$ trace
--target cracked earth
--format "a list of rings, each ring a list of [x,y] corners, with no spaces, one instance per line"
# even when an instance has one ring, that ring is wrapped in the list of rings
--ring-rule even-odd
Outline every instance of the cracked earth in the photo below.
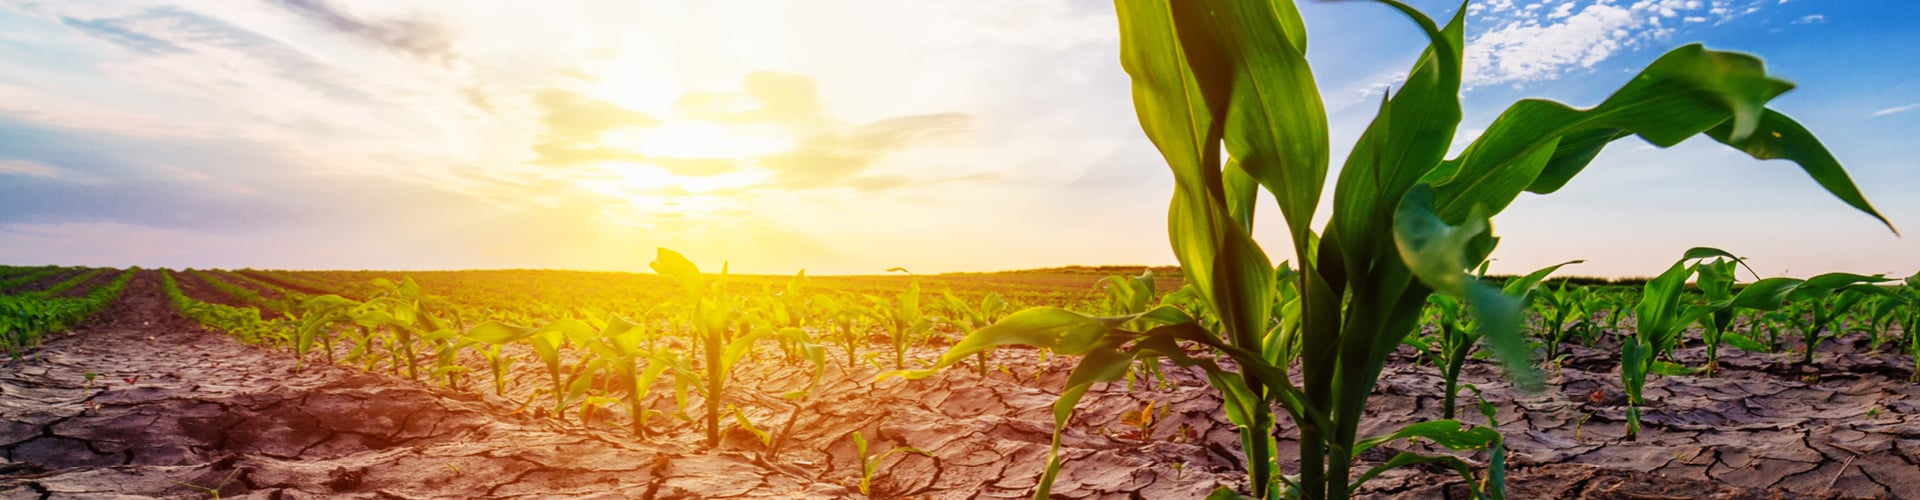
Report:
[[[0,366],[0,498],[210,498],[415,498],[607,497],[620,498],[857,498],[860,463],[849,436],[859,430],[879,450],[911,445],[931,455],[891,454],[874,477],[873,496],[900,498],[1017,498],[1029,496],[1045,461],[1054,398],[1072,362],[1058,357],[1042,362],[1030,351],[1002,350],[987,377],[963,366],[924,380],[875,380],[873,367],[830,363],[821,387],[797,403],[777,396],[805,385],[811,368],[784,364],[770,354],[737,370],[724,401],[777,438],[777,450],[730,421],[721,448],[706,450],[694,422],[657,415],[649,437],[631,438],[623,404],[606,408],[590,422],[546,418],[538,399],[544,376],[527,363],[517,367],[505,395],[454,390],[350,367],[313,363],[298,371],[290,354],[241,344],[178,317],[159,290],[159,276],[148,270],[133,280],[123,297],[93,322],[56,337],[28,358]],[[1645,428],[1637,441],[1624,440],[1624,403],[1612,350],[1575,347],[1540,394],[1518,394],[1486,364],[1470,365],[1462,380],[1482,388],[1507,439],[1510,498],[1920,498],[1920,404],[1907,357],[1875,352],[1857,335],[1823,345],[1815,370],[1795,366],[1790,355],[1724,351],[1719,377],[1656,377],[1648,383]],[[1100,386],[1087,395],[1063,439],[1066,464],[1053,493],[1070,498],[1195,498],[1244,481],[1236,432],[1197,373],[1171,370],[1166,387]],[[1405,348],[1382,376],[1361,434],[1382,433],[1439,415],[1441,379],[1431,367],[1410,366]],[[1363,496],[1383,498],[1464,498],[1463,480],[1438,469],[1406,468],[1368,482]],[[1160,415],[1145,430],[1118,417],[1151,403]],[[669,415],[677,413],[668,384],[655,388],[649,407]],[[1399,451],[1433,451],[1402,441],[1360,458],[1375,463]],[[1680,349],[1681,360],[1697,362],[1699,346]],[[1460,456],[1483,465],[1484,453]],[[1480,418],[1469,404],[1461,418]],[[1282,442],[1283,457],[1298,444]],[[477,376],[467,386],[491,385]]]

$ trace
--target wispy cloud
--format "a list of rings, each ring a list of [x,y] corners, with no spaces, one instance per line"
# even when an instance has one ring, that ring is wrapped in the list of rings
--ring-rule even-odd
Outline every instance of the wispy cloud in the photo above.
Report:
[[[188,50],[167,40],[155,37],[139,31],[131,26],[135,20],[128,18],[82,19],[67,17],[62,19],[62,23],[96,37],[135,51],[151,54],[184,53]]]
[[[1792,21],[1792,24],[1817,24],[1826,22],[1825,16],[1820,14],[1811,14]]]
[[[1920,103],[1916,103],[1907,105],[1887,108],[1878,110],[1871,114],[1872,117],[1879,117],[1912,111],[1920,108]]]
[[[837,185],[844,181],[855,180],[875,166],[877,160],[887,154],[905,149],[920,141],[967,131],[972,120],[970,116],[958,112],[895,117],[861,125],[818,132],[802,140],[798,149],[763,159],[761,165],[773,172],[772,185],[792,189],[818,188]],[[899,175],[890,175],[855,183],[856,188],[870,191],[906,185],[909,179]]]
[[[259,74],[274,75],[310,88],[330,98],[366,101],[372,97],[348,78],[332,71],[331,67],[304,50],[219,18],[173,6],[160,6],[124,15],[93,18],[63,17],[63,23],[95,38],[162,60],[188,58],[213,84],[246,85],[245,80],[236,78],[219,78],[221,70],[258,78]]]
[[[49,178],[57,177],[61,170],[49,166],[34,162],[22,160],[12,160],[0,159],[0,175],[16,175]]]
[[[1494,0],[1469,6],[1469,13],[1477,22],[1496,26],[1469,38],[1465,66],[1467,87],[1536,82],[1556,79],[1568,72],[1591,68],[1612,57],[1669,36],[1686,24],[1718,22],[1756,11],[1758,7],[1744,0],[1640,0],[1632,3],[1598,0],[1581,5],[1570,0],[1548,10],[1546,2],[1520,5],[1512,0]]]
[[[385,48],[432,60],[446,62],[456,57],[443,28],[435,24],[417,19],[404,19],[382,20],[364,18],[326,0],[272,0],[270,1],[301,17],[350,36]]]

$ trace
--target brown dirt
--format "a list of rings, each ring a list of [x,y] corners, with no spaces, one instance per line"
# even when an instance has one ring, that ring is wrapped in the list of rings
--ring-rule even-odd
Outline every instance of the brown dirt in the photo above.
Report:
[[[623,403],[602,409],[591,425],[543,418],[545,373],[525,359],[514,369],[507,396],[494,396],[485,369],[468,374],[464,385],[488,393],[478,395],[322,363],[295,374],[291,357],[208,333],[176,317],[158,291],[158,276],[145,271],[103,320],[56,339],[29,359],[0,366],[0,497],[135,495],[192,498],[205,494],[179,483],[213,486],[231,475],[222,497],[295,498],[318,497],[854,497],[859,465],[849,435],[859,430],[877,451],[909,445],[933,455],[896,454],[884,461],[874,482],[875,496],[919,498],[1016,498],[1028,496],[1042,469],[1051,425],[1050,406],[1073,361],[1056,357],[1041,363],[1032,350],[1003,349],[984,379],[965,365],[925,380],[875,380],[872,366],[844,367],[844,355],[832,351],[824,385],[796,404],[777,396],[805,385],[811,368],[782,362],[770,348],[737,368],[725,397],[758,427],[781,437],[778,454],[727,418],[722,449],[706,452],[692,420],[676,418],[670,383],[653,388],[654,437],[631,439]],[[1788,356],[1723,350],[1723,373],[1717,378],[1658,377],[1648,383],[1647,425],[1638,441],[1624,441],[1618,374],[1604,361],[1615,353],[1578,347],[1542,394],[1518,395],[1488,364],[1472,364],[1464,377],[1494,402],[1510,451],[1509,498],[1914,498],[1920,488],[1920,390],[1905,381],[1907,358],[1870,352],[1855,338],[1825,345],[1816,371],[1793,367]],[[1170,387],[1129,391],[1123,383],[1097,387],[1084,400],[1063,440],[1068,461],[1054,492],[1068,498],[1198,498],[1219,485],[1240,487],[1244,480],[1236,433],[1198,373],[1170,369]],[[1368,436],[1438,416],[1440,379],[1431,367],[1409,366],[1404,348],[1383,375],[1361,433]],[[1369,498],[1464,498],[1461,479],[1436,469],[1410,468],[1388,472],[1366,485]],[[1166,411],[1144,435],[1118,418],[1151,402]],[[1401,442],[1362,458],[1372,464],[1399,451],[1432,452],[1426,446]],[[83,377],[88,370],[104,374],[89,388]],[[1700,355],[1697,347],[1678,352],[1686,361]],[[914,359],[931,359],[938,351],[922,348]],[[705,405],[696,392],[687,411]],[[1297,442],[1282,442],[1282,461]],[[1482,465],[1484,453],[1462,456]],[[1465,405],[1462,419],[1480,415]]]

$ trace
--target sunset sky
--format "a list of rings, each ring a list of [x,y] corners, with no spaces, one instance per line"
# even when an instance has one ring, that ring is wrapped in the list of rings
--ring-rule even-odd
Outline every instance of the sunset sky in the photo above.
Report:
[[[0,0],[0,263],[285,268],[551,268],[644,270],[657,245],[677,249],[711,270],[728,260],[735,272],[877,273],[900,265],[919,272],[998,270],[1078,264],[1168,264],[1165,218],[1172,177],[1134,121],[1111,2],[1058,0],[449,2],[313,0]],[[1773,103],[1823,137],[1867,195],[1898,228],[1920,232],[1920,24],[1920,3],[1909,0],[1489,0],[1471,6],[1462,145],[1512,101],[1537,95],[1589,107],[1669,47],[1692,41],[1763,55],[1772,71],[1801,86]],[[1632,138],[1618,143],[1560,194],[1524,197],[1496,220],[1495,272],[1516,272],[1563,260],[1588,259],[1571,274],[1655,275],[1690,245],[1717,246],[1751,258],[1761,273],[1803,275],[1831,270],[1908,275],[1920,264],[1920,234],[1903,239],[1830,197],[1790,163],[1754,161],[1703,138],[1663,151]],[[1386,90],[1407,70],[1425,42],[1415,27],[1383,7],[1362,2],[1303,2],[1316,76],[1328,107],[1337,166]],[[1444,20],[1457,2],[1416,0],[1411,3]],[[1281,226],[1258,231],[1266,249],[1287,248]]]

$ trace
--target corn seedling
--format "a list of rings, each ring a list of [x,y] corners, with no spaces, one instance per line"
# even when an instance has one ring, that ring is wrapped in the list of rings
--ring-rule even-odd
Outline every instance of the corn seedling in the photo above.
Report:
[[[1168,410],[1166,406],[1156,406],[1155,402],[1149,401],[1139,409],[1123,412],[1119,420],[1121,424],[1132,427],[1129,437],[1140,440],[1151,440],[1155,423],[1163,419]]]
[[[206,495],[213,500],[218,500],[221,498],[220,491],[226,486],[232,482],[244,469],[234,469],[224,478],[215,485],[210,487],[202,486],[195,484],[168,480],[173,484],[199,491]]]
[[[1732,306],[1763,311],[1777,311],[1783,313],[1770,316],[1783,323],[1794,325],[1800,333],[1803,341],[1801,364],[1810,366],[1820,344],[1834,336],[1831,330],[1836,320],[1846,315],[1862,300],[1869,297],[1892,295],[1887,289],[1872,284],[1890,280],[1881,275],[1868,276],[1846,273],[1826,273],[1803,280],[1791,278],[1768,278],[1759,280],[1743,288],[1731,301]],[[1778,333],[1770,333],[1776,346]]]
[[[1000,294],[996,292],[986,295],[977,308],[956,296],[949,290],[944,290],[943,294],[954,325],[964,331],[973,331],[990,325],[1011,312],[1011,304]],[[987,377],[989,368],[989,359],[993,350],[987,349],[976,354],[978,373],[981,377]]]
[[[1544,346],[1544,357],[1549,360],[1559,359],[1562,343],[1576,330],[1567,323],[1584,323],[1588,312],[1588,303],[1582,299],[1580,288],[1569,289],[1568,282],[1564,281],[1557,287],[1534,285],[1527,294],[1528,301],[1538,305],[1540,310],[1540,315],[1545,327],[1541,333]],[[1509,293],[1513,292],[1511,284],[1504,289]]]
[[[860,461],[860,480],[858,484],[858,490],[864,495],[872,495],[872,480],[881,464],[890,456],[901,453],[912,453],[932,457],[931,453],[909,446],[899,446],[878,454],[869,454],[867,441],[859,431],[854,431],[852,436],[856,449],[856,454]]]
[[[1905,303],[1905,320],[1900,324],[1905,341],[1905,349],[1914,362],[1914,369],[1909,381],[1920,382],[1920,271],[1904,280],[1899,293]]]
[[[893,301],[878,297],[868,296],[873,305],[870,310],[888,334],[893,351],[893,368],[900,371],[906,368],[906,353],[912,343],[931,332],[932,324],[924,315],[920,306],[920,289],[918,277],[903,268],[889,268],[888,272],[901,272],[909,274],[909,288]]]
[[[1645,403],[1642,392],[1649,373],[1670,375],[1690,373],[1686,368],[1672,363],[1658,360],[1658,356],[1671,350],[1687,327],[1715,312],[1726,308],[1726,304],[1693,304],[1683,300],[1685,284],[1703,266],[1716,263],[1701,264],[1695,262],[1711,258],[1720,258],[1715,262],[1738,261],[1737,257],[1718,249],[1697,247],[1687,251],[1680,260],[1645,285],[1641,301],[1635,312],[1637,324],[1634,334],[1622,342],[1621,373],[1624,390],[1628,397],[1626,439],[1636,440],[1641,426],[1641,408]]]

